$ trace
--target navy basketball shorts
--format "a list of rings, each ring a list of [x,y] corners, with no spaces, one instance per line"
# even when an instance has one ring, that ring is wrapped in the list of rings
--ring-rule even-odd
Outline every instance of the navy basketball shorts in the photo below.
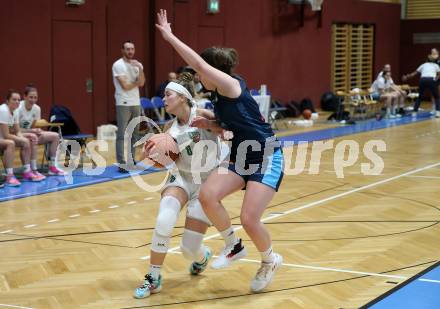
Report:
[[[255,160],[246,160],[244,166],[239,166],[239,162],[230,162],[228,168],[231,171],[242,177],[246,183],[252,181],[264,184],[272,188],[276,191],[278,191],[280,185],[284,174],[283,172],[284,166],[284,159],[283,154],[281,148],[276,148],[272,154],[257,161]]]

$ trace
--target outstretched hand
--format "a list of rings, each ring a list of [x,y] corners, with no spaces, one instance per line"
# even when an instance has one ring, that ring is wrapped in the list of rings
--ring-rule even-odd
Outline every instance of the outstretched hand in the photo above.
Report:
[[[221,139],[225,141],[227,141],[232,140],[234,136],[232,131],[224,130],[223,130],[220,135]]]
[[[190,125],[192,127],[196,127],[202,129],[209,129],[210,127],[210,122],[207,118],[200,116],[195,116]]]
[[[162,36],[165,40],[168,40],[172,34],[171,25],[172,24],[168,23],[166,10],[162,9],[161,9],[159,13],[157,13],[157,19],[156,28],[161,32]]]

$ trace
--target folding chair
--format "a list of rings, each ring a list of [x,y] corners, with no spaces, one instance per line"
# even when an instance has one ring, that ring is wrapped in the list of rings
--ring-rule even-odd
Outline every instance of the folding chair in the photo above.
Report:
[[[89,154],[86,145],[87,139],[95,137],[91,134],[82,134],[78,125],[70,111],[67,107],[59,105],[53,105],[50,111],[50,123],[62,123],[64,127],[59,126],[55,126],[51,128],[52,132],[55,129],[59,132],[60,136],[60,143],[62,143],[66,140],[74,140],[79,143],[80,147],[80,153],[79,151],[80,160],[80,164],[83,165],[84,156],[86,153],[91,159],[92,164],[95,168],[96,164]],[[70,159],[71,154],[72,156],[72,150],[70,146],[67,146],[66,149],[64,166],[68,166]]]
[[[281,105],[271,101],[270,105],[268,118],[269,123],[272,125],[274,129],[279,130],[278,123],[277,125],[278,120],[281,120],[285,118],[283,112],[287,111],[287,108]],[[287,128],[288,127],[287,123],[285,123],[285,127]]]
[[[156,117],[156,119],[155,120],[160,127],[163,127],[167,121],[166,121],[164,116],[160,113],[160,111],[153,102],[152,100],[144,97],[140,99],[141,105],[145,113],[147,111],[152,111]],[[152,98],[156,98],[160,99],[159,97],[154,97]],[[156,104],[158,103],[157,99],[154,100],[156,100]],[[151,129],[150,125],[148,124],[149,128]],[[162,102],[162,106],[164,106],[163,104]]]

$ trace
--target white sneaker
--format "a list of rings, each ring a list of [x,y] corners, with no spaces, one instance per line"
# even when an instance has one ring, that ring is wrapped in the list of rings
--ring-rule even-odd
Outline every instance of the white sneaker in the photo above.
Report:
[[[251,282],[251,292],[260,292],[270,284],[277,269],[282,265],[283,259],[281,255],[274,253],[274,261],[271,263],[266,263],[262,262],[260,267],[257,272],[254,278]]]
[[[234,245],[230,245],[225,247],[221,252],[217,258],[211,263],[211,268],[218,269],[225,268],[229,266],[232,262],[238,259],[245,257],[247,254],[246,248],[242,245],[242,241],[240,238]]]
[[[412,118],[417,118],[417,112],[412,112]]]
[[[436,111],[435,114],[435,118],[440,118],[440,111]]]

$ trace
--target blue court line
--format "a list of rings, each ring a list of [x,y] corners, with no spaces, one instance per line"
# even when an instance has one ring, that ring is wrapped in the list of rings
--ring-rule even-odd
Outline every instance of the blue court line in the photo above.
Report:
[[[129,173],[118,173],[118,167],[114,165],[106,167],[104,172],[99,175],[86,175],[82,169],[75,170],[72,174],[71,182],[66,181],[65,176],[47,176],[46,180],[39,182],[33,182],[23,181],[20,187],[12,187],[6,186],[0,190],[0,202],[32,196],[42,194],[60,191],[109,181],[131,177]],[[154,168],[146,171],[131,171],[131,174],[138,174],[143,175],[153,173],[160,170]]]
[[[426,280],[433,280],[440,281],[440,261],[425,270],[404,282],[376,299],[360,308],[388,309],[388,308],[411,309],[436,309],[440,308],[440,282],[435,282],[423,281]]]
[[[85,174],[79,169],[73,173],[73,183],[67,183],[63,177],[48,176],[47,179],[39,183],[23,182],[21,186],[17,187],[8,187],[0,188],[0,202],[42,194],[60,191],[79,187],[94,184],[130,177],[130,174],[122,174],[118,172],[116,165],[106,167],[104,172],[98,176],[89,176]],[[383,119],[380,121],[373,119],[364,121],[360,121],[353,125],[348,125],[308,132],[281,137],[278,138],[283,144],[287,141],[297,143],[303,141],[314,141],[323,140],[365,132],[398,126],[428,120],[431,116],[429,112],[419,113],[418,118],[405,117],[393,119]],[[157,172],[157,169],[153,169],[141,173],[142,175]]]
[[[379,121],[374,119],[365,121],[360,121],[353,125],[349,125],[314,131],[307,132],[283,137],[279,137],[279,139],[282,143],[287,141],[296,143],[304,141],[312,141],[323,140],[365,132],[383,129],[427,120],[431,118],[431,114],[429,112],[420,113],[416,119],[409,116],[393,119],[383,119]]]

